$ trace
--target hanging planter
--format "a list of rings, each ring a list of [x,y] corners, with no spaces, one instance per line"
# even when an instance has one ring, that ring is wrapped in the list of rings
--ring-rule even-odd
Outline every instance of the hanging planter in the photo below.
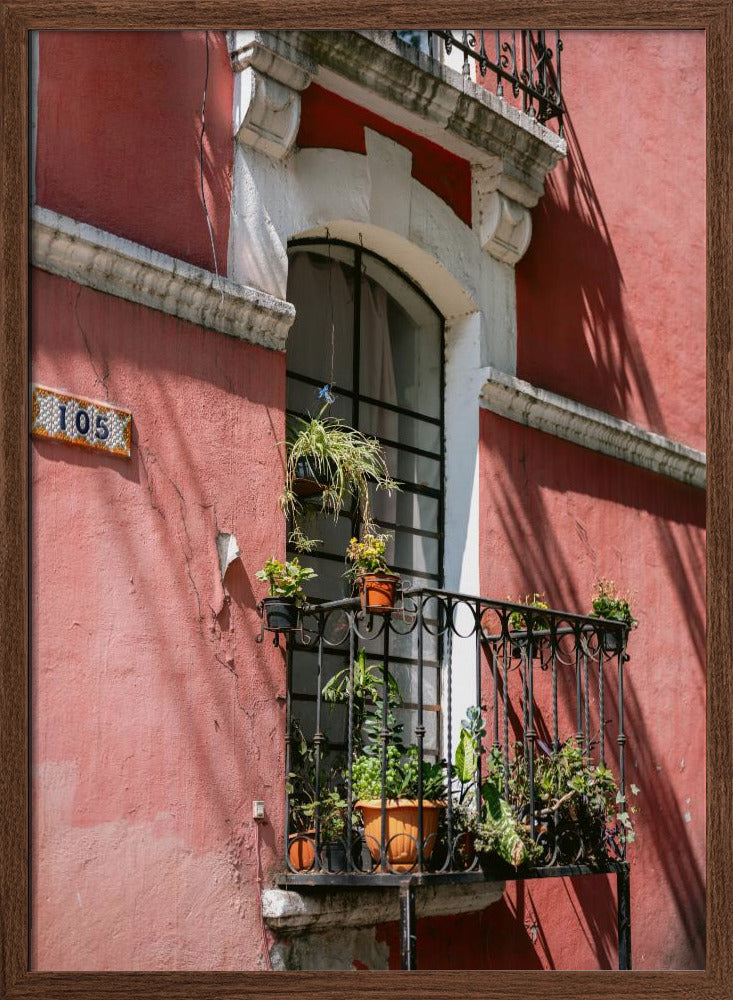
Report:
[[[321,496],[337,476],[337,471],[332,461],[328,458],[319,462],[314,455],[302,455],[295,464],[294,476],[292,480],[292,492],[300,499],[306,499]]]
[[[333,399],[329,392],[323,397],[328,400],[315,417],[292,417],[289,427],[285,484],[279,504],[291,525],[289,541],[298,552],[313,551],[319,540],[307,536],[303,523],[307,515],[327,514],[337,521],[343,509],[353,508],[365,531],[374,530],[370,512],[370,488],[391,492],[399,488],[389,475],[382,447],[376,439],[367,436],[345,424],[341,419],[323,416]]]
[[[283,563],[272,557],[265,563],[264,568],[256,573],[257,579],[268,582],[270,586],[270,594],[261,601],[261,611],[264,628],[269,631],[278,632],[288,632],[298,628],[300,607],[306,597],[302,587],[304,581],[315,578],[317,574],[312,568],[301,566],[298,559]]]
[[[388,613],[395,609],[397,592],[401,581],[400,576],[390,571],[384,559],[387,544],[390,538],[389,534],[379,535],[366,533],[361,540],[352,537],[347,548],[346,557],[351,566],[347,571],[357,586],[363,609],[371,613],[380,614]]]

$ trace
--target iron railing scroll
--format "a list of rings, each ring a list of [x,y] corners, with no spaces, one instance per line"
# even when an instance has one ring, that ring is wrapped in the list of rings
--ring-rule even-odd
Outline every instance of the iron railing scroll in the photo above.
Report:
[[[476,821],[490,804],[481,800],[493,781],[514,808],[514,818],[531,840],[531,864],[512,868],[497,856],[494,873],[501,878],[620,870],[626,859],[626,828],[617,818],[627,814],[626,738],[623,705],[628,626],[619,622],[439,590],[406,588],[396,608],[381,615],[364,610],[357,598],[304,606],[300,630],[288,639],[285,862],[288,882],[343,884],[403,882],[408,875],[422,881],[457,881],[491,876],[493,863],[474,847]],[[614,783],[615,809],[595,820],[582,793],[545,797],[538,774],[564,749],[592,772],[601,767]],[[403,777],[412,775],[415,812],[398,845],[387,820],[395,767]],[[307,717],[295,717],[292,697],[294,649],[308,652],[312,673]],[[373,774],[375,819],[369,823],[357,795],[365,770]],[[443,787],[437,807],[429,800],[426,782],[435,782],[442,768]],[[339,670],[343,680],[335,698],[329,681]],[[468,716],[473,739],[462,736],[461,717]],[[395,860],[398,846],[407,849],[407,859]]]

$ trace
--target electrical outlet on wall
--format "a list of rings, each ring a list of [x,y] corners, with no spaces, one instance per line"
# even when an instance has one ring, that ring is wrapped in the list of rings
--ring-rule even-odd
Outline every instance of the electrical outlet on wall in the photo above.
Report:
[[[266,818],[265,813],[265,804],[263,800],[253,800],[253,819],[260,821],[265,821]]]

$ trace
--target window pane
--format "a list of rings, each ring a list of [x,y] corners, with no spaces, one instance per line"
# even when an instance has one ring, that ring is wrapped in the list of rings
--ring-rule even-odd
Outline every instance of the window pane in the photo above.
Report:
[[[287,299],[296,305],[296,317],[288,336],[288,368],[323,382],[333,381],[350,390],[352,384],[354,284],[353,252],[349,249],[331,246],[331,259],[322,251],[298,251],[291,254],[288,277]],[[331,374],[332,328],[333,332],[333,380]]]
[[[360,429],[365,433],[389,441],[418,448],[439,456],[441,449],[441,426],[414,417],[395,413],[383,407],[361,401],[359,408]]]
[[[441,409],[441,371],[442,335],[440,318],[420,294],[399,275],[380,261],[365,255],[364,260],[361,296],[360,394],[437,418]]]

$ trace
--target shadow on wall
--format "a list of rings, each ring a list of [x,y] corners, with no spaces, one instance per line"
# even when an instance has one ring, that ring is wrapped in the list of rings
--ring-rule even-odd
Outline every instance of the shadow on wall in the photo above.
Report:
[[[657,593],[654,606],[678,611],[673,627],[688,633],[679,644],[692,651],[689,671],[681,683],[679,696],[698,690],[705,682],[705,580],[701,536],[705,521],[704,494],[687,487],[485,413],[492,431],[500,426],[501,432],[487,435],[494,468],[484,505],[497,540],[501,539],[526,591],[544,592],[551,606],[586,611],[589,594],[578,586],[583,571],[612,576],[610,567],[621,563],[622,555],[604,538],[605,549],[595,550],[580,512],[572,508],[577,494],[639,512],[640,537],[653,538],[661,561],[634,570],[648,579]],[[624,281],[606,221],[570,118],[566,132],[570,153],[562,182],[550,174],[547,193],[539,208],[539,231],[552,237],[552,254],[545,239],[531,249],[527,266],[518,271],[520,376],[621,416],[628,416],[631,406],[642,407],[647,425],[664,434],[665,429],[660,400],[624,302]],[[674,937],[679,955],[693,967],[705,966],[705,884],[700,858],[703,845],[693,839],[679,803],[679,784],[658,765],[666,734],[649,720],[649,685],[678,684],[665,675],[671,665],[657,657],[634,658],[627,675],[624,704],[629,746],[629,779],[643,785],[638,828],[647,870],[634,881],[654,893],[653,879],[670,893],[674,907]],[[562,882],[602,968],[616,968],[616,915],[614,882],[576,879]],[[554,364],[530,337],[535,328],[559,347]],[[560,676],[560,694],[567,707],[574,705],[574,678]],[[610,691],[606,708],[615,725],[618,713],[617,693]],[[648,616],[647,650],[656,642],[651,631],[663,626]],[[490,593],[500,581],[494,560],[489,563]],[[562,309],[554,309],[553,286],[562,289]],[[530,294],[531,286],[550,290],[548,298]],[[700,742],[704,745],[704,710],[700,710]],[[637,913],[644,905],[632,892],[632,903]],[[541,930],[538,926],[536,949],[542,948]],[[522,356],[522,330],[528,331]],[[650,925],[654,918],[646,911],[643,917]],[[545,960],[552,966],[552,956],[546,948]],[[522,967],[533,967],[525,954]],[[556,280],[548,280],[547,266]]]
[[[639,406],[644,415],[633,415],[655,432],[666,434],[665,421],[634,322],[626,306],[624,283],[619,259],[570,115],[566,116],[567,159],[547,177],[545,195],[533,212],[534,232],[529,251],[517,269],[517,305],[519,330],[517,366],[519,375],[533,383],[628,420],[634,406]],[[551,354],[538,348],[538,337],[553,347]]]

